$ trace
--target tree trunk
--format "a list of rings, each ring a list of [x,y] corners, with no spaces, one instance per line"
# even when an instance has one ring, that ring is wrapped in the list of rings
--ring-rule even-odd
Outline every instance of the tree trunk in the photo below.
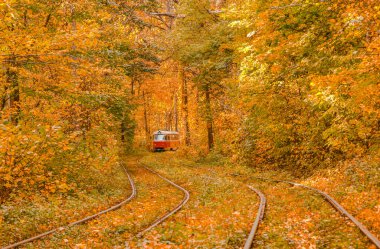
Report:
[[[146,99],[146,95],[144,90],[143,93],[144,109],[144,122],[145,132],[146,142],[149,143],[150,139],[150,129],[148,121],[147,104]]]
[[[10,118],[11,122],[15,125],[17,125],[19,120],[20,108],[20,92],[18,78],[17,74],[12,67],[16,67],[16,62],[14,57],[10,57],[12,58],[9,58],[9,64],[10,64],[6,71],[6,77],[7,85],[6,89],[7,95],[6,93],[5,102],[3,99],[2,103],[4,109],[7,105],[9,109],[10,107],[10,113],[11,111]]]
[[[125,137],[126,131],[126,127],[124,117],[121,121],[120,127],[121,135],[121,141],[123,145],[126,141],[126,135]]]
[[[177,100],[177,93],[175,93],[174,96],[173,105],[174,105],[173,109],[175,110],[173,110],[174,116],[174,130],[177,131],[178,131],[178,115]]]
[[[211,104],[210,91],[210,87],[208,83],[206,86],[205,93],[206,97],[205,95],[206,106],[205,104],[206,110],[206,121],[207,125],[208,143],[208,148],[210,152],[213,149],[214,145],[213,124],[213,120]]]
[[[181,69],[180,74],[181,79],[182,83],[182,104],[183,122],[185,134],[185,144],[190,147],[191,143],[190,135],[189,120],[188,101],[188,86],[184,69]]]
[[[166,9],[167,13],[174,14],[173,11],[174,3],[173,5],[173,0],[167,0],[166,5]],[[168,17],[169,27],[169,29],[172,29],[174,21],[174,18]]]
[[[168,126],[167,130],[172,130],[172,126],[173,114],[171,109],[168,113],[167,121],[168,123],[167,128]]]
[[[135,84],[134,79],[132,76],[131,83],[131,93],[132,97],[134,94],[134,82]]]
[[[223,6],[225,2],[225,0],[216,0],[215,2],[215,6],[217,10],[220,10]]]

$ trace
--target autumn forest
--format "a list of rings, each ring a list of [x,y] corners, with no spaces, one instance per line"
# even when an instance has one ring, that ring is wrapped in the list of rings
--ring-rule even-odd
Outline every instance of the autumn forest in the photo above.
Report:
[[[9,248],[321,248],[380,248],[380,157],[380,3],[375,0],[107,0],[1,0],[0,8],[0,247]],[[159,131],[178,131],[180,142],[179,150],[152,153],[153,132]],[[322,192],[331,196],[367,230],[374,238],[342,216],[343,212],[317,194]],[[115,209],[77,224],[75,222],[122,202],[128,195],[132,196]],[[54,229],[53,233],[21,245],[11,245]],[[163,217],[183,199],[182,204],[170,217]],[[256,234],[252,226],[257,214],[260,221]],[[266,196],[266,203],[260,204],[260,196]],[[267,207],[260,216],[260,206]]]

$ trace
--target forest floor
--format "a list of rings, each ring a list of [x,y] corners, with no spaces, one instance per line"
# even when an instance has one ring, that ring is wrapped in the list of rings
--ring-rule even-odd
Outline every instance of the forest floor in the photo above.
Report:
[[[114,168],[109,172],[103,174],[103,178],[86,189],[87,191],[81,190],[65,195],[50,195],[50,196],[34,194],[27,198],[21,197],[16,197],[0,205],[0,247],[8,245],[31,237],[36,235],[65,225],[106,209],[114,205],[124,198],[129,195],[131,191],[129,183],[122,167],[120,166]],[[85,178],[87,176],[85,172],[81,172]]]
[[[246,184],[261,190],[267,197],[267,207],[265,217],[255,238],[254,248],[369,248],[373,247],[360,231],[334,209],[320,196],[308,190],[282,183],[275,183],[261,180],[257,178],[291,180],[318,188],[330,194],[335,198],[352,214],[358,218],[379,238],[380,232],[379,222],[380,218],[379,211],[380,205],[379,201],[380,187],[378,165],[353,165],[348,168],[325,172],[321,171],[314,176],[303,180],[295,179],[285,172],[260,172],[248,167],[233,165],[223,161],[207,160],[196,162],[179,158],[173,153],[161,153],[144,157],[144,162],[175,181],[186,182],[192,186],[191,191],[193,201],[175,217],[174,224],[179,221],[185,223],[185,216],[196,216],[194,224],[187,224],[181,231],[173,232],[170,223],[165,223],[157,230],[159,238],[167,238],[169,233],[171,242],[178,245],[190,240],[181,240],[184,233],[195,237],[202,236],[208,238],[199,244],[194,243],[188,248],[237,248],[243,245],[249,231],[248,227],[253,223],[252,213],[256,215],[258,198],[253,192],[246,192]],[[240,238],[220,236],[221,240],[214,238],[215,234],[219,233],[223,230],[215,229],[206,224],[223,225],[228,217],[232,217],[238,213],[241,222],[245,225],[241,228],[242,233]],[[229,200],[227,193],[232,192],[239,201],[220,207],[212,197],[210,202],[199,205],[194,204],[204,199],[204,192],[208,192],[211,186],[216,186],[220,190],[218,184],[230,182],[235,189],[212,192],[212,196],[221,195],[217,198]],[[211,208],[217,214],[226,211],[222,217],[210,215],[208,209]],[[208,179],[205,185],[198,185],[199,179]],[[243,205],[248,200],[254,201],[255,205],[247,206]],[[219,245],[210,243],[220,241]],[[247,211],[252,214],[247,216]],[[231,206],[235,207],[228,211]],[[204,214],[199,216],[194,214]]]
[[[314,176],[303,180],[295,179],[285,172],[260,172],[248,167],[231,164],[221,159],[207,158],[196,162],[179,156],[177,151],[163,153],[148,153],[125,157],[125,163],[136,184],[137,190],[137,197],[119,209],[104,215],[85,224],[72,227],[43,239],[27,245],[23,248],[242,248],[255,218],[259,203],[258,197],[247,185],[260,189],[267,196],[267,207],[264,219],[260,225],[254,244],[254,248],[374,248],[361,232],[338,213],[318,195],[301,188],[282,183],[272,183],[257,178],[263,178],[291,180],[318,188],[330,194],[365,225],[375,236],[380,237],[380,185],[379,166],[361,163],[343,166],[334,170],[317,172]],[[8,211],[0,231],[1,246],[16,241],[76,219],[103,209],[130,195],[131,190],[126,175],[120,170],[112,182],[113,190],[102,196],[77,198],[71,201],[63,200],[58,203],[47,206],[34,204],[13,206]],[[157,218],[176,206],[183,199],[183,193],[142,167],[139,161],[190,191],[190,200],[180,211],[163,223],[140,238],[136,238],[136,234],[148,226]]]

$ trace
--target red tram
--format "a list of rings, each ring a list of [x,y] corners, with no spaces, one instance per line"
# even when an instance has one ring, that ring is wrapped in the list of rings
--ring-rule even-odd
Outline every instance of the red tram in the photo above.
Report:
[[[172,150],[176,150],[178,149],[180,144],[179,137],[179,133],[174,131],[160,131],[160,130],[153,133],[153,141],[152,148],[154,152],[159,151]]]

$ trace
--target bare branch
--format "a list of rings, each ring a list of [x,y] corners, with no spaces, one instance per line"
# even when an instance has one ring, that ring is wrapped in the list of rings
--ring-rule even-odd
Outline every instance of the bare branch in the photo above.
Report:
[[[48,25],[52,14],[50,12],[47,17],[45,22],[44,27],[47,27]]]
[[[151,12],[147,14],[150,14],[148,15],[155,16],[164,16],[172,18],[184,18],[187,16],[183,14],[178,14],[166,12]],[[221,10],[208,10],[206,11],[210,14],[219,14],[224,12]]]
[[[269,9],[279,10],[289,8],[301,6],[303,5],[300,3],[295,2],[293,3],[288,5],[280,6],[274,6]],[[319,0],[320,3],[327,2],[329,2],[329,0]]]
[[[224,12],[221,10],[207,10],[208,13],[213,14],[219,14]]]
[[[294,7],[300,6],[303,4],[294,3],[292,4],[281,6],[275,6],[271,7],[271,9],[278,10],[289,8]]]
[[[152,12],[147,14],[150,14],[148,15],[157,16],[164,16],[174,18],[184,18],[185,16],[185,15],[169,13],[158,13]]]

